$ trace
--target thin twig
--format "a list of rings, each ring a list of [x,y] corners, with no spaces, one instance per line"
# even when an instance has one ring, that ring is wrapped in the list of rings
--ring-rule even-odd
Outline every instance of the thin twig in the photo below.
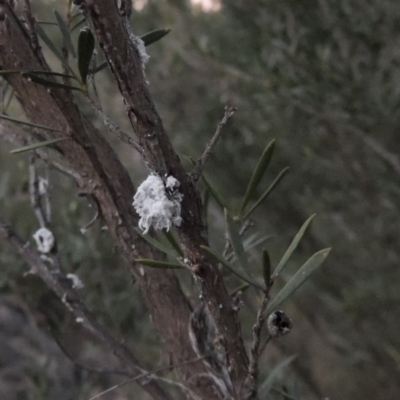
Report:
[[[83,197],[81,196],[85,196],[88,198],[90,205],[93,205],[95,209],[95,213],[92,219],[82,228],[80,230],[82,234],[85,234],[87,230],[88,229],[99,219],[100,215],[100,207],[97,200],[92,194],[88,193],[81,193],[77,196]]]
[[[224,116],[218,125],[213,137],[207,145],[205,150],[202,156],[197,162],[197,164],[192,173],[193,180],[197,181],[203,169],[206,162],[210,156],[221,135],[223,128],[226,124],[229,119],[233,116],[237,108],[232,106],[226,106]]]
[[[58,171],[71,178],[76,182],[79,183],[77,184],[82,183],[83,179],[83,177],[75,170],[66,166],[65,165],[55,161],[50,160],[46,152],[36,150],[39,156],[46,164],[50,168],[52,168]]]
[[[25,19],[25,21],[24,21],[27,26],[31,43],[33,48],[37,53],[40,49],[35,27],[35,20],[32,14],[31,6],[29,0],[24,0],[23,8],[23,12]]]
[[[258,372],[258,362],[260,353],[259,350],[261,334],[261,331],[267,316],[265,315],[265,311],[267,307],[269,300],[269,296],[267,293],[259,305],[255,324],[253,326],[253,339],[252,344],[250,350],[250,359],[248,376],[245,383],[247,391],[246,399],[254,399],[257,392],[256,388],[257,384]]]
[[[32,136],[32,129],[20,126],[15,126],[10,124],[3,120],[0,123],[0,137],[5,140],[15,144],[19,146],[25,146],[30,145],[35,143],[31,140]],[[42,149],[36,149],[35,152],[49,167],[54,169],[73,179],[79,186],[83,186],[83,177],[75,170],[60,163],[56,161],[51,160],[46,150]]]
[[[144,151],[140,145],[134,141],[134,140],[130,135],[125,132],[116,124],[103,112],[102,108],[98,105],[88,96],[85,97],[92,108],[96,113],[111,134],[115,135],[124,143],[129,145],[139,152],[142,157],[144,156]]]
[[[110,392],[136,380],[150,377],[150,379],[155,378],[161,380],[166,383],[176,385],[185,391],[187,391],[195,400],[197,399],[201,400],[200,397],[195,394],[189,389],[183,385],[177,382],[164,378],[154,375],[169,371],[176,368],[180,368],[183,366],[190,364],[209,357],[209,354],[206,355],[194,358],[194,359],[183,362],[178,365],[170,365],[166,367],[162,367],[158,369],[153,371],[145,372],[141,374],[119,383],[119,384],[113,386],[89,399],[87,400],[94,400]]]
[[[69,352],[61,341],[59,337],[50,329],[51,334],[53,339],[54,339],[58,346],[66,357],[72,362],[75,367],[90,372],[100,374],[109,374],[116,375],[131,376],[131,374],[128,370],[124,370],[115,368],[98,368],[90,366],[85,365],[75,360]]]

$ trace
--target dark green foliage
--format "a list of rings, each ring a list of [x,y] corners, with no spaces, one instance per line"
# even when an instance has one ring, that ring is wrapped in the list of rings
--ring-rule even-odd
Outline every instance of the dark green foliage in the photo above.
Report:
[[[78,42],[78,67],[83,84],[86,85],[87,75],[88,75],[90,62],[92,57],[95,45],[95,41],[92,33],[89,27],[84,27],[80,32]]]

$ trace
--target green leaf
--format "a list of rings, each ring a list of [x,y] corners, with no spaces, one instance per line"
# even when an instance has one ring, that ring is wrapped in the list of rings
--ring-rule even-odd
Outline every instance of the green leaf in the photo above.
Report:
[[[80,20],[71,27],[70,30],[71,33],[83,23],[86,21],[86,18],[83,18]]]
[[[155,260],[149,259],[136,259],[135,261],[143,265],[155,268],[168,269],[182,269],[185,268],[181,265],[176,263],[172,263]]]
[[[66,23],[58,11],[54,10],[54,13],[56,17],[58,25],[62,34],[65,43],[70,53],[73,57],[75,60],[76,58],[76,54],[75,49],[72,42],[72,38],[71,38],[69,29]]]
[[[39,84],[49,88],[54,88],[70,90],[76,90],[81,91],[83,90],[79,87],[68,85],[63,84],[56,81],[48,80],[40,77],[35,74],[27,72],[22,73],[22,75],[29,80],[37,84]]]
[[[84,27],[80,32],[78,40],[78,67],[83,84],[86,85],[87,77],[95,45],[95,40],[93,35],[89,27]]]
[[[244,247],[246,252],[248,252],[252,249],[272,238],[276,236],[274,235],[265,235],[260,237],[258,234],[255,234],[250,236],[246,239],[243,242]]]
[[[206,187],[210,193],[212,197],[216,200],[217,204],[223,209],[227,208],[224,200],[222,197],[215,188],[210,182],[204,175],[205,174],[201,174],[202,179]],[[192,157],[190,156],[185,156],[189,162],[193,165],[197,165],[196,164]]]
[[[216,189],[204,175],[202,173],[202,179],[211,195],[215,200],[219,206],[223,209],[227,208],[225,204],[225,202],[223,198],[220,194]]]
[[[140,37],[146,47],[155,42],[158,41],[168,34],[171,30],[169,29],[158,29],[147,33]]]
[[[170,231],[163,230],[162,232],[167,239],[168,241],[176,252],[180,257],[184,257],[184,254],[178,243],[175,239],[173,235]]]
[[[265,284],[267,288],[271,286],[271,263],[269,254],[267,250],[263,250],[262,264],[263,272],[263,276]]]
[[[275,140],[272,140],[267,146],[264,150],[254,170],[251,178],[245,193],[239,213],[240,216],[243,215],[246,206],[253,195],[258,185],[266,171],[268,167],[272,157],[274,149],[275,144]]]
[[[285,368],[294,361],[297,357],[297,355],[292,355],[292,356],[285,358],[283,361],[276,365],[268,375],[264,382],[260,385],[259,390],[259,397],[261,398],[265,398],[267,397],[275,382],[277,377],[278,377],[284,368]]]
[[[38,74],[62,77],[73,79],[76,79],[76,77],[72,75],[50,71],[30,70],[25,71],[17,70],[2,70],[4,71],[0,71],[0,75],[14,74],[18,73],[22,75],[25,74],[33,74],[38,75]]]
[[[147,234],[143,234],[141,230],[139,228],[135,228],[136,232],[145,240],[150,244],[162,252],[174,258],[177,256],[176,252],[172,249],[168,247],[167,247],[158,241]]]
[[[46,25],[52,25],[56,26],[57,24],[57,23],[49,21],[35,21],[39,24]]]
[[[207,251],[210,254],[219,262],[229,270],[235,275],[244,281],[253,286],[264,292],[265,290],[263,287],[253,280],[245,275],[244,275],[234,267],[226,260],[215,251],[212,249],[206,246],[200,246],[203,250]]]
[[[46,147],[59,142],[62,141],[70,139],[68,138],[58,138],[56,139],[52,139],[33,144],[19,148],[10,151],[11,154],[15,154],[24,152],[37,149],[39,148]]]
[[[241,238],[238,230],[233,220],[229,214],[227,209],[224,209],[225,215],[225,219],[227,227],[228,234],[232,248],[237,258],[241,271],[243,275],[251,275],[250,271],[250,267],[247,256],[245,253]]]
[[[5,91],[4,90],[3,106],[3,113],[6,113],[8,109],[15,94],[14,95],[14,90],[9,85],[7,81]],[[7,100],[6,99],[5,97],[6,93],[8,87],[10,87],[10,93]]]
[[[107,67],[108,67],[108,63],[107,61],[103,61],[94,71],[94,75],[95,74],[98,72],[99,72]]]
[[[275,310],[279,306],[301,286],[310,276],[314,272],[320,267],[328,255],[332,248],[328,248],[319,251],[312,256],[297,272],[282,289],[277,295],[270,303],[265,314],[269,314]]]
[[[262,203],[275,188],[280,182],[286,174],[290,169],[289,167],[285,167],[278,175],[271,185],[268,188],[263,194],[243,217],[243,219],[244,219],[248,218],[253,211]]]
[[[61,52],[57,47],[52,41],[43,29],[39,24],[36,24],[36,31],[39,36],[52,52],[60,61],[66,69],[68,69],[75,77],[75,73],[69,65],[67,61],[63,56]]]
[[[22,72],[22,74],[31,74],[40,75],[40,74],[53,76],[66,78],[73,79],[77,80],[76,76],[67,74],[50,71],[31,70],[27,71]]]
[[[275,279],[281,272],[287,263],[293,253],[296,249],[299,243],[303,237],[308,227],[311,223],[316,214],[313,214],[307,219],[298,232],[283,256],[275,270],[273,275],[273,279]]]
[[[13,118],[3,114],[0,114],[0,119],[2,119],[17,123],[23,125],[29,126],[35,128],[47,130],[57,132],[65,132],[62,130],[53,128],[24,121]]]

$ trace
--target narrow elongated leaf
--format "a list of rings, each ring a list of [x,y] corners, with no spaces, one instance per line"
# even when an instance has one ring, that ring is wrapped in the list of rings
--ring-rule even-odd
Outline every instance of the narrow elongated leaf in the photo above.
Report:
[[[224,200],[217,190],[215,188],[210,182],[204,175],[205,174],[201,174],[202,179],[206,187],[210,193],[212,197],[216,200],[217,204],[223,209],[227,208]],[[186,156],[187,160],[193,165],[197,165],[196,164],[192,157],[190,156]]]
[[[175,251],[161,243],[147,234],[143,234],[141,230],[139,228],[135,228],[136,232],[144,239],[150,244],[162,252],[174,258],[176,258],[177,255]]]
[[[49,21],[35,21],[39,24],[46,25],[55,25],[53,26],[57,25],[57,23]]]
[[[237,258],[238,262],[241,272],[245,275],[251,275],[250,268],[247,256],[245,253],[241,238],[236,226],[233,220],[225,208],[225,219],[227,227],[228,234],[232,248]]]
[[[311,223],[316,214],[313,214],[307,219],[298,232],[283,256],[275,270],[273,275],[273,279],[274,279],[278,276],[285,266],[293,253],[296,249],[298,245],[303,237],[308,227]]]
[[[72,75],[76,75],[72,69],[65,58],[63,56],[61,52],[58,48],[52,41],[43,29],[39,24],[36,24],[36,31],[37,33],[43,41],[56,57],[58,58],[65,68],[69,70],[72,74]]]
[[[107,61],[103,61],[100,65],[99,64],[95,70],[94,69],[94,73],[95,75],[98,71],[99,72],[104,69],[108,66],[108,62]]]
[[[265,235],[261,237],[258,237],[260,236],[256,234],[251,236],[244,241],[243,244],[246,252],[248,252],[252,249],[274,237],[276,235]]]
[[[78,42],[78,67],[83,84],[86,85],[87,77],[89,69],[90,63],[93,53],[95,45],[95,40],[90,28],[86,27],[80,31]]]
[[[278,175],[272,183],[268,188],[256,202],[247,212],[244,216],[243,219],[244,219],[248,218],[253,211],[258,208],[258,207],[268,196],[275,188],[280,182],[286,174],[290,169],[289,167],[285,167]]]
[[[2,70],[4,71],[0,71],[0,76],[3,75],[12,74],[16,74],[18,73],[22,75],[27,74],[43,75],[47,75],[59,77],[63,77],[72,79],[76,79],[76,77],[72,75],[50,71],[30,70],[25,71],[17,70]]]
[[[0,76],[2,76],[10,74],[14,74],[23,72],[24,71],[16,70],[0,70]]]
[[[28,70],[30,71],[26,71],[22,72],[22,74],[26,74],[43,75],[48,75],[52,76],[61,77],[72,79],[77,79],[76,76],[52,71],[48,71],[32,70]]]
[[[168,241],[176,252],[180,257],[184,257],[184,254],[178,243],[170,231],[163,230],[162,232],[167,239]]]
[[[10,93],[7,100],[3,99],[3,113],[6,113],[12,100],[14,96],[14,91],[11,87]],[[8,82],[6,85],[6,88],[9,87]]]
[[[263,276],[266,287],[270,287],[271,285],[271,263],[269,254],[267,250],[263,250],[262,264],[263,272]]]
[[[204,175],[202,175],[202,179],[205,184],[211,195],[222,209],[225,209],[226,207],[225,202],[223,198],[219,192],[217,190]]]
[[[235,275],[244,281],[253,286],[264,292],[264,288],[256,282],[249,277],[245,275],[244,275],[234,267],[226,260],[215,251],[212,249],[206,246],[199,246],[213,256],[219,262],[229,270]]]
[[[135,261],[143,265],[155,268],[168,269],[181,269],[185,268],[182,265],[175,263],[164,262],[156,260],[148,259],[136,259]]]
[[[275,366],[269,374],[265,381],[260,385],[259,390],[260,398],[266,398],[268,395],[277,378],[282,371],[297,358],[297,355],[293,355],[291,356],[286,358],[281,362]]]
[[[328,248],[319,251],[312,256],[297,272],[282,289],[277,295],[270,303],[267,308],[266,314],[268,314],[272,312],[279,306],[301,286],[310,276],[313,273],[320,267],[328,255],[332,248]]]
[[[71,38],[69,29],[66,23],[58,11],[54,10],[58,25],[62,34],[64,41],[70,53],[75,60],[76,58],[76,54],[75,49],[72,42],[72,38]]]
[[[71,33],[77,28],[83,24],[86,20],[86,18],[82,18],[73,25],[70,30]]]
[[[147,33],[140,37],[146,47],[153,43],[157,42],[158,41],[168,34],[171,30],[169,29],[158,29]]]
[[[82,91],[82,89],[78,87],[64,84],[59,82],[45,79],[40,77],[35,74],[31,73],[23,73],[22,75],[29,80],[37,84],[39,84],[49,88],[54,88],[70,90],[75,90]]]
[[[10,151],[11,154],[15,154],[33,150],[40,148],[49,146],[53,144],[57,143],[61,141],[67,140],[70,138],[58,138],[56,139],[52,139],[33,144],[16,149]]]
[[[272,140],[267,146],[264,150],[254,170],[246,190],[239,213],[239,215],[243,215],[246,206],[253,195],[260,181],[264,175],[268,167],[272,157],[274,149],[275,144],[275,140]]]
[[[35,128],[47,130],[57,132],[63,132],[62,130],[49,127],[32,123],[29,122],[16,119],[3,114],[0,114],[0,119],[8,120],[8,121],[16,123],[23,125],[29,126],[33,128]]]

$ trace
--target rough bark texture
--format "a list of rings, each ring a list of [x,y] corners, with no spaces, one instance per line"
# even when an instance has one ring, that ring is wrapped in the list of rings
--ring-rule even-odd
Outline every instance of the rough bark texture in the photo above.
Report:
[[[113,150],[101,134],[80,111],[75,104],[71,92],[63,89],[49,89],[29,81],[19,74],[10,74],[5,77],[13,88],[29,120],[35,123],[59,129],[60,132],[40,131],[40,138],[67,137],[71,139],[60,142],[55,147],[82,177],[77,183],[81,191],[89,193],[96,198],[103,218],[130,266],[141,289],[143,297],[159,335],[166,344],[175,364],[195,358],[188,336],[188,325],[192,307],[181,289],[176,276],[171,272],[146,268],[142,274],[134,259],[140,258],[162,259],[162,255],[155,251],[134,232],[138,219],[132,206],[134,188],[126,171]],[[87,1],[82,6],[93,28],[93,32],[103,51],[115,77],[126,105],[129,117],[140,144],[144,149],[148,167],[162,176],[166,174],[175,176],[181,183],[181,191],[184,195],[182,206],[183,223],[179,230],[183,249],[225,346],[230,374],[238,399],[248,371],[248,360],[241,336],[236,314],[232,308],[231,300],[216,264],[199,246],[207,244],[202,215],[202,207],[199,195],[190,177],[181,166],[179,158],[173,150],[148,91],[138,52],[129,36],[128,27],[124,23],[116,5],[112,0]],[[1,1],[0,42],[0,70],[49,70],[40,50],[7,2]],[[200,361],[177,369],[185,384],[203,398],[217,398],[212,386],[195,377],[207,371]]]

